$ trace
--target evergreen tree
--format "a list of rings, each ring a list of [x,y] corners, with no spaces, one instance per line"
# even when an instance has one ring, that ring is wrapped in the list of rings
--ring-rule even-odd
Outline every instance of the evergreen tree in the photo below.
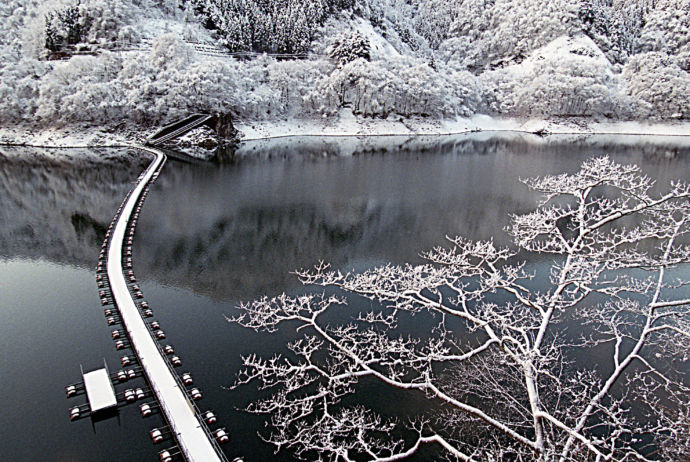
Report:
[[[351,3],[351,1],[330,3],[325,0],[187,0],[193,3],[195,12],[199,15],[205,27],[218,31],[225,45],[232,51],[244,51],[294,53],[303,53],[307,51],[315,37],[317,29],[324,23],[328,15]]]
[[[357,30],[349,35],[337,38],[329,48],[329,56],[341,66],[360,58],[370,61],[370,45],[368,39],[360,34]]]
[[[45,14],[45,47],[51,51],[57,51],[66,45],[74,45],[81,42],[88,28],[88,23],[85,17],[82,16],[79,1],[74,5],[69,5],[61,9],[50,11]]]

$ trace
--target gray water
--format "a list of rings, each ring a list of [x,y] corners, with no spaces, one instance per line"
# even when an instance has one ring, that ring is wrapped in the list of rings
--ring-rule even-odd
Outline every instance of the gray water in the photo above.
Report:
[[[248,144],[226,155],[222,164],[185,164],[169,161],[143,207],[135,241],[134,270],[161,325],[205,395],[200,407],[213,409],[233,437],[225,452],[232,457],[242,454],[251,461],[292,459],[286,452],[274,457],[272,450],[255,435],[264,430],[262,418],[238,411],[256,395],[251,386],[228,392],[240,364],[240,356],[255,351],[267,356],[279,351],[289,332],[266,337],[224,322],[240,300],[302,290],[291,271],[325,260],[342,269],[361,269],[385,262],[420,262],[419,253],[443,242],[446,234],[510,244],[503,230],[511,213],[523,213],[534,206],[536,196],[519,182],[519,178],[576,170],[584,159],[606,153],[619,162],[636,163],[663,185],[674,179],[690,179],[690,151],[684,138],[592,138],[584,140],[484,134],[429,139],[332,139],[298,138]],[[77,401],[65,399],[63,385],[79,379],[79,364],[87,369],[99,367],[104,359],[113,370],[119,362],[99,305],[93,271],[103,234],[120,201],[148,160],[139,153],[122,150],[48,152],[0,148],[0,373],[4,389],[0,399],[0,460],[115,461],[154,461],[157,453],[146,432],[161,421],[141,419],[135,406],[124,407],[117,418],[94,423],[87,419],[70,424],[67,409]],[[389,392],[372,387],[368,398],[397,407]],[[411,412],[424,408],[424,398],[405,397]]]

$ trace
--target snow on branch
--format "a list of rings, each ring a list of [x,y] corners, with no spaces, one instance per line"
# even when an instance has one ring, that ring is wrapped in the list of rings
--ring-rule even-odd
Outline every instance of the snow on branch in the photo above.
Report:
[[[605,157],[585,161],[578,172],[528,180],[524,183],[545,195],[534,211],[514,216],[509,231],[514,237],[516,249],[497,248],[491,241],[473,242],[459,237],[448,239],[449,244],[424,253],[426,264],[384,265],[360,272],[344,273],[324,263],[296,273],[302,284],[324,288],[324,292],[295,296],[264,297],[238,306],[239,314],[228,321],[268,334],[280,329],[294,329],[297,338],[288,344],[286,353],[265,360],[254,354],[245,357],[234,387],[256,384],[264,397],[246,407],[248,411],[267,415],[274,431],[263,438],[280,449],[289,447],[300,457],[323,460],[400,460],[418,452],[421,446],[431,444],[452,460],[657,460],[690,451],[686,406],[689,377],[679,363],[687,360],[690,347],[690,301],[681,292],[689,283],[674,270],[690,264],[687,235],[690,230],[690,190],[686,184],[673,184],[667,193],[655,194],[653,180],[641,174],[636,166],[621,165]],[[427,409],[400,419],[383,419],[372,400],[359,399],[363,383],[428,400]],[[553,263],[545,270],[534,267],[521,253],[552,253]],[[372,310],[358,313],[346,304],[350,295],[368,298]]]

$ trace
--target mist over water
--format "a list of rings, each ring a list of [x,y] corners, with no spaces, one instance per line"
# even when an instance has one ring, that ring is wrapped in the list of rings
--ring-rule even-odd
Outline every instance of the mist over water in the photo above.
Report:
[[[167,335],[204,394],[200,407],[213,409],[233,437],[226,449],[229,456],[244,455],[248,461],[291,460],[288,453],[272,456],[273,449],[260,441],[255,432],[264,430],[263,419],[237,411],[255,397],[252,386],[231,392],[223,388],[233,382],[242,355],[255,351],[270,357],[292,333],[262,336],[226,323],[223,315],[233,315],[236,304],[263,295],[303,291],[291,271],[325,260],[341,270],[360,269],[387,262],[421,262],[420,253],[444,242],[446,236],[460,235],[473,239],[492,239],[500,245],[511,245],[504,229],[513,214],[531,210],[537,198],[518,179],[576,170],[586,158],[607,154],[620,162],[637,164],[663,188],[673,179],[690,179],[690,149],[682,138],[648,139],[648,143],[629,137],[576,139],[479,134],[452,137],[352,139],[295,138],[251,143],[223,155],[220,164],[185,164],[169,160],[144,204],[137,229],[134,250],[134,269],[145,295]],[[90,421],[69,422],[67,409],[84,398],[65,400],[63,386],[79,379],[79,364],[88,369],[100,367],[104,358],[113,370],[120,364],[99,305],[93,271],[105,230],[133,181],[150,160],[144,155],[123,150],[51,152],[0,148],[0,352],[0,368],[7,390],[0,399],[4,445],[0,445],[0,460],[105,460],[152,461],[159,449],[151,444],[146,431],[162,422],[142,419],[135,405],[123,408],[119,418],[91,425]],[[393,398],[384,390],[368,387],[371,398],[380,401]],[[409,398],[409,409],[421,409],[425,399]],[[352,300],[348,310],[366,309],[367,302]],[[38,433],[44,441],[33,445]]]

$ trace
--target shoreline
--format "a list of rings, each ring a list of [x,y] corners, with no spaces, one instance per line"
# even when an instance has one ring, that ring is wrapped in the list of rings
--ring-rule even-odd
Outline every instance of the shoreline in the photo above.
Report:
[[[374,119],[358,118],[352,115],[350,111],[343,110],[337,118],[325,120],[307,119],[299,119],[281,122],[237,123],[236,128],[244,134],[240,141],[252,141],[295,136],[320,136],[324,137],[367,136],[450,136],[476,132],[511,132],[533,134],[542,136],[555,135],[619,135],[642,136],[690,136],[690,121],[673,121],[655,122],[633,121],[609,121],[603,122],[579,119],[536,119],[496,118],[485,115],[477,115],[467,118],[433,120],[418,118],[396,120],[390,117],[386,119]]]
[[[235,128],[239,131],[238,143],[294,137],[321,137],[325,138],[407,136],[451,136],[483,132],[509,132],[535,135],[546,138],[550,135],[604,135],[682,137],[690,137],[690,121],[671,121],[655,122],[633,121],[600,121],[576,119],[549,120],[540,119],[495,118],[480,114],[469,118],[434,120],[419,118],[403,119],[390,117],[386,119],[370,119],[357,117],[347,110],[343,110],[337,118],[323,120],[315,118],[279,121],[235,122]],[[117,134],[92,128],[56,129],[37,130],[19,126],[9,127],[0,127],[0,146],[13,146],[43,148],[124,148],[142,144],[152,130],[126,130]]]

